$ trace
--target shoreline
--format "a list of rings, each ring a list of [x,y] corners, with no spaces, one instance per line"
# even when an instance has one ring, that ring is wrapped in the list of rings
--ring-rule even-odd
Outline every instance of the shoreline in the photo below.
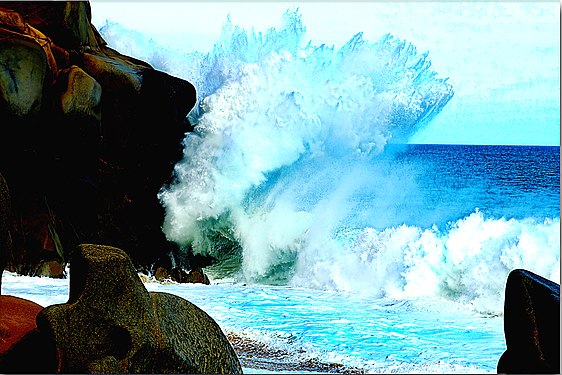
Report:
[[[253,340],[233,332],[227,332],[226,336],[234,349],[243,368],[250,370],[256,369],[279,373],[281,372],[313,373],[365,374],[366,370],[355,367],[349,367],[339,363],[329,363],[320,361],[314,358],[302,359],[298,358],[298,354],[304,354],[305,350],[300,350],[296,355],[285,350],[274,348],[264,343]]]

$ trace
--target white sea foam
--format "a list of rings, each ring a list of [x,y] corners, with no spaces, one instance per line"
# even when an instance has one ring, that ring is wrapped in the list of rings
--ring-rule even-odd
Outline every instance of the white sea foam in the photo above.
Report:
[[[338,290],[357,291],[395,298],[410,298],[422,296],[440,296],[471,304],[477,311],[502,314],[505,281],[510,270],[523,267],[560,284],[560,219],[533,220],[497,219],[485,218],[481,212],[475,212],[468,216],[450,224],[447,230],[441,231],[436,228],[425,229],[403,225],[382,230],[364,228],[350,245],[326,244],[320,249],[309,249],[297,259],[296,273],[291,282],[295,285],[306,285],[320,287],[330,286]]]
[[[221,259],[226,249],[241,252],[240,279],[247,282],[284,282],[294,285],[395,297],[443,296],[471,304],[479,311],[501,313],[504,284],[509,271],[520,266],[560,282],[559,218],[519,219],[488,217],[482,212],[462,213],[446,226],[398,225],[401,216],[410,215],[401,202],[419,198],[412,166],[396,164],[384,149],[388,143],[404,141],[440,111],[453,95],[452,87],[431,70],[428,53],[420,53],[410,44],[387,35],[374,43],[357,34],[338,50],[324,45],[317,46],[304,39],[305,29],[297,12],[287,12],[283,27],[262,33],[247,32],[228,21],[211,53],[185,53],[155,46],[154,42],[109,23],[100,30],[113,46],[193,82],[198,90],[198,104],[189,117],[198,126],[185,139],[184,160],[175,167],[176,182],[162,191],[160,197],[166,208],[165,232],[168,238],[197,253],[209,254]],[[215,269],[215,277],[225,276]]]

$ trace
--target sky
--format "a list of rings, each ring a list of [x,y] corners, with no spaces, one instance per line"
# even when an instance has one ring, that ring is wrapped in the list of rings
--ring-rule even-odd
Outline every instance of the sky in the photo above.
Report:
[[[316,45],[324,44],[340,47],[358,32],[364,32],[364,39],[375,41],[388,33],[413,43],[419,51],[428,51],[432,66],[440,77],[448,77],[455,90],[455,96],[432,122],[409,140],[413,143],[560,145],[560,5],[558,1],[548,2],[457,2],[451,1],[429,2],[424,1],[414,2],[323,2],[317,1],[295,2],[217,2],[176,1],[172,2],[111,2],[104,0],[92,0],[92,21],[99,29],[107,21],[117,22],[127,29],[144,33],[161,45],[205,52],[212,48],[228,15],[233,23],[249,30],[262,31],[281,25],[281,16],[286,10],[298,8],[307,31],[307,37]]]

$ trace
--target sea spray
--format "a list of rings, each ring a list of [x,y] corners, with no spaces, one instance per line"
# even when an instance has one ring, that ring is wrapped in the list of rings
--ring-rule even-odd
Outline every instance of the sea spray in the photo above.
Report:
[[[269,268],[294,261],[306,245],[308,234],[317,231],[315,225],[326,225],[319,216],[323,208],[298,209],[294,201],[268,196],[260,208],[251,202],[245,206],[254,190],[267,184],[272,195],[287,184],[280,178],[278,187],[268,184],[271,175],[296,165],[306,169],[308,165],[323,164],[319,170],[310,172],[309,180],[325,175],[335,183],[322,185],[324,190],[311,193],[310,201],[323,202],[319,197],[328,197],[327,204],[334,206],[329,197],[341,197],[343,206],[363,184],[379,184],[377,180],[358,183],[353,176],[360,177],[362,172],[357,166],[369,168],[364,161],[382,153],[386,144],[392,141],[403,141],[419,127],[437,113],[453,97],[452,87],[430,70],[427,54],[419,54],[412,45],[388,35],[374,44],[365,40],[359,33],[338,51],[324,45],[316,46],[304,41],[305,30],[298,14],[289,12],[284,15],[284,27],[257,34],[243,30],[227,22],[220,40],[211,53],[201,59],[199,95],[199,102],[196,112],[197,131],[186,136],[184,160],[176,167],[176,183],[161,193],[161,199],[168,210],[164,230],[170,239],[191,246],[194,252],[217,254],[208,236],[208,225],[219,219],[230,231],[226,236],[241,247],[243,255],[243,271],[249,279],[260,278],[271,272]],[[352,167],[352,175],[336,176],[326,163],[344,157]],[[334,217],[333,227],[341,220]]]
[[[509,270],[521,266],[559,282],[559,213],[547,216],[492,214],[489,205],[483,212],[480,197],[461,195],[472,190],[490,191],[494,186],[475,186],[469,175],[446,180],[449,191],[426,191],[436,163],[419,158],[415,163],[403,162],[401,151],[388,145],[402,142],[430,121],[453,96],[452,86],[432,72],[427,52],[421,54],[409,43],[387,34],[376,42],[366,41],[360,32],[339,49],[306,41],[306,31],[296,11],[284,14],[284,27],[261,33],[248,32],[227,21],[218,42],[210,53],[184,53],[155,46],[138,35],[129,35],[144,55],[135,54],[172,73],[192,81],[198,89],[198,104],[189,116],[197,130],[186,135],[184,160],[176,166],[174,185],[164,188],[160,196],[167,213],[164,229],[168,237],[194,253],[210,254],[221,261],[207,270],[216,278],[235,276],[238,281],[278,284],[340,290],[397,298],[436,296],[467,302],[481,311],[497,313],[502,307],[503,284]],[[458,171],[465,159],[451,156],[443,170]],[[496,205],[510,191],[499,191],[492,197]],[[109,23],[102,31],[104,37],[120,26]]]

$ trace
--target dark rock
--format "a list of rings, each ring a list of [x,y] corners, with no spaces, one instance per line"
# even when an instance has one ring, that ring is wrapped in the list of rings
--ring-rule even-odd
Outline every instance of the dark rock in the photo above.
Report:
[[[203,271],[202,269],[198,268],[191,270],[187,276],[186,280],[183,282],[190,283],[200,283],[208,285],[210,285],[210,281],[207,276]]]
[[[200,283],[210,285],[210,281],[206,275],[201,268],[196,268],[192,270],[188,273],[180,267],[176,267],[171,270],[170,275],[172,280],[181,283]]]
[[[509,274],[506,286],[504,317],[504,327],[507,349],[501,357],[498,364],[498,373],[560,373],[560,285],[526,270],[516,269]]]
[[[11,200],[8,186],[1,173],[0,176],[0,295],[1,293],[1,275],[6,266],[9,257],[12,251],[12,247],[10,230],[11,216]]]
[[[35,272],[35,276],[40,276],[54,278],[64,278],[65,274],[64,273],[64,269],[63,265],[60,260],[54,260],[48,261],[42,261]]]
[[[0,373],[55,373],[55,353],[53,344],[40,335],[36,327],[36,317],[43,307],[31,301],[11,296],[0,296]]]
[[[7,351],[28,332],[36,328],[36,317],[43,307],[31,301],[12,296],[1,295],[0,300],[0,356]]]
[[[188,273],[180,267],[174,267],[170,272],[170,276],[172,280],[178,283],[185,283],[187,279],[188,275]]]
[[[149,266],[178,251],[177,246],[167,240],[161,229],[165,211],[156,196],[162,187],[170,182],[175,164],[182,158],[182,141],[186,132],[193,129],[186,118],[196,99],[194,87],[188,82],[155,70],[148,63],[123,55],[108,47],[91,23],[89,2],[0,2],[0,64],[5,67],[0,73],[0,116],[2,127],[0,137],[0,170],[10,184],[13,216],[12,221],[13,256],[6,267],[10,270],[32,275],[47,262],[58,261],[63,266],[70,253],[78,244],[93,242],[126,248],[136,267]],[[28,165],[34,166],[34,173],[29,173]]]
[[[45,82],[48,68],[46,55],[42,47],[32,39],[0,28],[0,66],[4,67],[0,71],[0,118],[14,117],[19,118],[30,116],[38,113],[42,105]]]
[[[26,24],[23,18],[18,12],[12,11],[10,9],[6,9],[2,6],[2,2],[0,2],[0,23],[2,26],[2,28],[18,32],[25,32]]]
[[[56,350],[57,372],[90,373],[94,372],[149,373],[241,373],[241,368],[235,353],[217,324],[204,312],[182,298],[164,293],[148,293],[141,282],[128,256],[121,250],[107,246],[93,245],[80,245],[72,259],[72,276],[70,282],[70,294],[68,303],[47,307],[36,317],[39,333],[53,342]],[[112,270],[111,276],[106,272]]]
[[[183,298],[165,293],[157,293],[151,292],[151,296],[158,327],[154,335],[158,342],[162,356],[169,365],[165,367],[149,367],[150,372],[175,372],[188,373],[241,374],[242,370],[237,357],[232,347],[216,322],[203,311]],[[140,368],[142,373],[148,370]]]
[[[0,355],[0,373],[4,374],[13,373],[23,373],[52,374],[57,373],[56,361],[57,355],[53,342],[47,336],[42,334],[36,329],[32,329],[18,341],[8,350]]]

